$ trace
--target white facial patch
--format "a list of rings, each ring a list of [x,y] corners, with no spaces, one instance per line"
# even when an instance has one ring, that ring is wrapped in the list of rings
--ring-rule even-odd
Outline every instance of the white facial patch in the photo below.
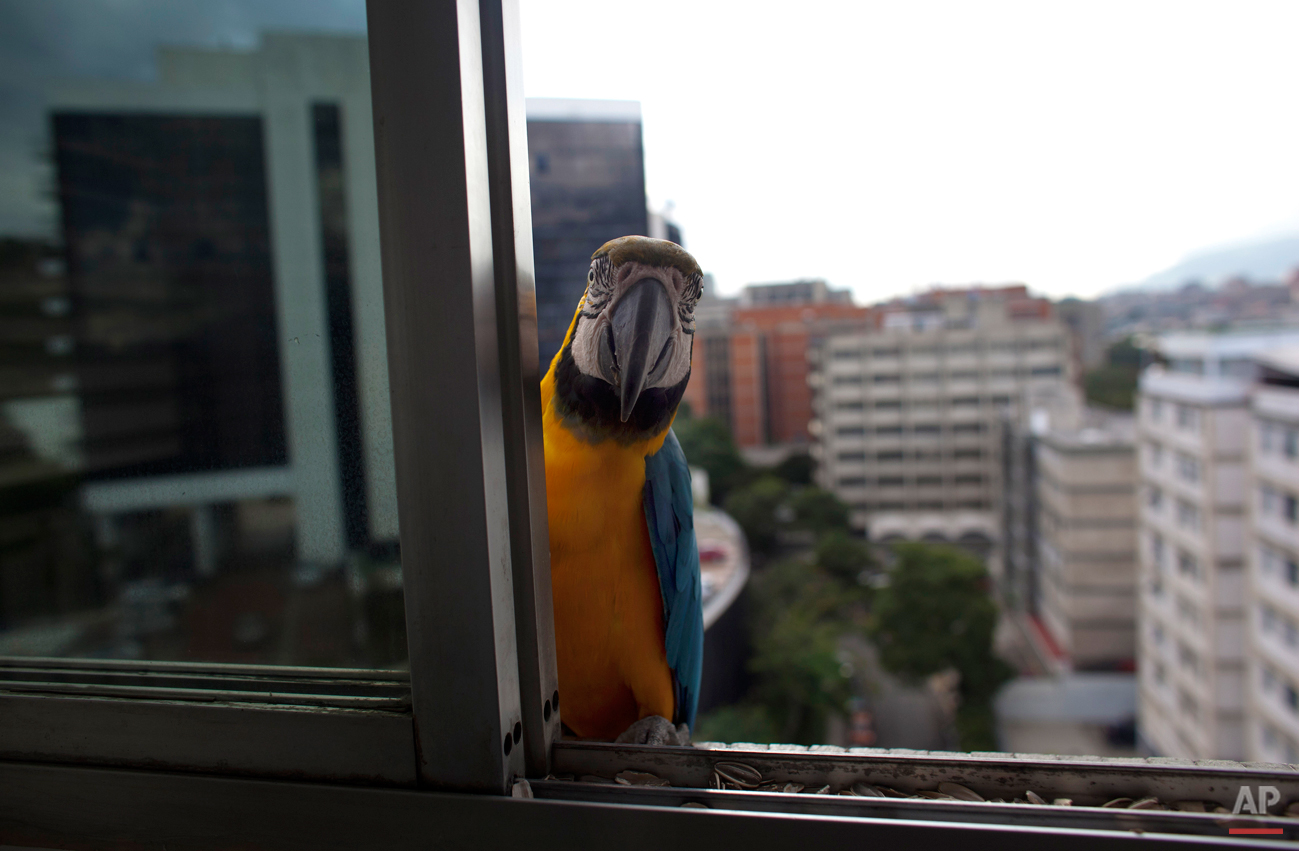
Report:
[[[661,378],[647,387],[672,387],[684,380],[690,369],[693,322],[693,304],[688,304],[689,330],[682,322],[682,298],[689,288],[689,283],[683,273],[674,267],[652,266],[629,260],[612,270],[613,298],[595,318],[583,314],[579,316],[571,347],[574,360],[580,371],[586,375],[603,378],[598,363],[598,345],[611,314],[627,291],[636,283],[645,278],[653,278],[664,284],[672,307],[672,327],[668,368]],[[593,263],[608,262],[607,258],[597,258]]]
[[[583,374],[594,377],[602,377],[598,365],[597,348],[600,337],[608,323],[608,313],[607,309],[593,319],[585,315],[579,315],[572,342],[571,349],[575,363]]]

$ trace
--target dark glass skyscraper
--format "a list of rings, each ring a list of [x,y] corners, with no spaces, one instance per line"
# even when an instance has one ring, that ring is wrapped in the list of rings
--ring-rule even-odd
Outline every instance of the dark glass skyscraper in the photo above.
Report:
[[[286,463],[286,452],[270,249],[262,123],[258,116],[210,116],[60,113],[53,117],[68,271],[78,324],[79,378],[87,475],[93,477],[177,473]]]
[[[648,235],[641,119],[638,104],[631,102],[535,100],[528,101],[528,135],[539,345],[543,372],[559,349],[585,287],[591,254],[606,241],[623,235]]]

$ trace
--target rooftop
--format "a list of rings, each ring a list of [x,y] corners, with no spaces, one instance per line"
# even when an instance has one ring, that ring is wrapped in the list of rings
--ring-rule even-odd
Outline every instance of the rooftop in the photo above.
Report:
[[[1171,359],[1203,357],[1216,357],[1221,359],[1250,357],[1265,349],[1278,349],[1288,347],[1299,347],[1299,329],[1291,327],[1259,331],[1228,331],[1216,333],[1204,331],[1190,332],[1177,332],[1156,336],[1153,346],[1163,355]]]
[[[526,116],[528,121],[559,121],[604,122],[616,123],[641,121],[641,110],[639,101],[623,100],[607,100],[528,98],[526,102]]]

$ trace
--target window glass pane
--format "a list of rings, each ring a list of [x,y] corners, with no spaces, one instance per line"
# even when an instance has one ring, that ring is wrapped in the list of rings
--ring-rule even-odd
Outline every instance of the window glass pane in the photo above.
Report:
[[[364,5],[236,2],[32,3],[7,6],[0,22],[0,49],[8,59],[7,94],[0,107],[0,310],[0,373],[3,497],[0,501],[0,654],[364,667],[400,665],[406,655],[386,362]]]

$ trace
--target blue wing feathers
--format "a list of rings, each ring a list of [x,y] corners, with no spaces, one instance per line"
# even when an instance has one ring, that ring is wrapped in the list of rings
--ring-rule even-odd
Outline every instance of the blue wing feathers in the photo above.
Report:
[[[702,597],[699,560],[693,524],[693,497],[688,466],[675,434],[669,431],[662,448],[646,459],[646,481],[643,502],[664,605],[666,655],[673,676],[676,699],[675,723],[686,723],[694,729],[702,671],[703,648]]]

